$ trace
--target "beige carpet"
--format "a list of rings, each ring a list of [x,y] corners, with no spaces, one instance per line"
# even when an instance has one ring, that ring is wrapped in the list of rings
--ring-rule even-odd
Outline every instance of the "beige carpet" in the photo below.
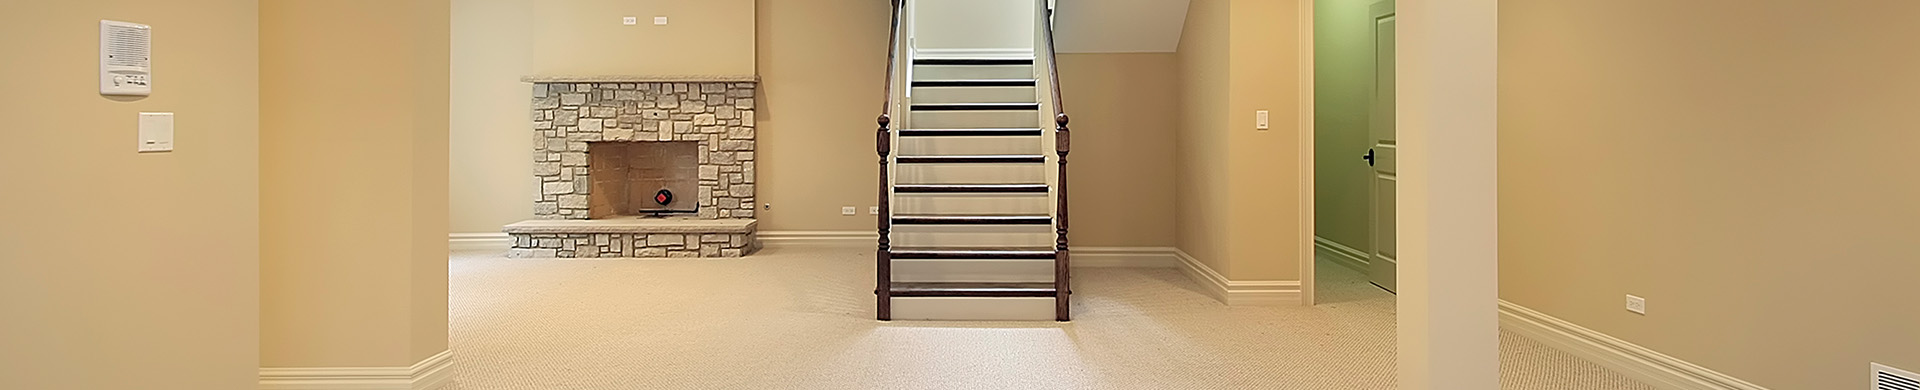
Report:
[[[1394,387],[1393,297],[1367,284],[1357,272],[1328,263],[1320,265],[1323,305],[1316,307],[1226,307],[1200,293],[1200,287],[1174,269],[1077,269],[1074,323],[880,322],[872,320],[872,257],[870,248],[773,248],[741,260],[509,260],[491,253],[457,253],[451,261],[451,344],[461,374],[453,390],[603,389],[1386,389]],[[1653,389],[1591,364],[1503,331],[1502,338],[1502,383],[1506,389]]]

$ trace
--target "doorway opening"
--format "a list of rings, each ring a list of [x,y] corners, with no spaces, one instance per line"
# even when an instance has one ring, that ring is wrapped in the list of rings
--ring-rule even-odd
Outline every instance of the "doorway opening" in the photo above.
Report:
[[[1320,304],[1380,298],[1396,289],[1397,258],[1395,230],[1395,199],[1398,181],[1395,102],[1395,32],[1397,19],[1395,0],[1316,0],[1314,8],[1314,260],[1315,296]]]

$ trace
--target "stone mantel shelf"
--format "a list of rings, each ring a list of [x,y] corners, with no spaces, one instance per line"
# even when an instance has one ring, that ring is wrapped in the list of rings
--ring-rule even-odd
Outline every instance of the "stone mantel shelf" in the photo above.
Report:
[[[697,82],[701,83],[714,82],[759,82],[759,77],[755,75],[590,75],[586,76],[578,75],[560,75],[558,76],[524,76],[521,82],[532,83],[652,83]]]

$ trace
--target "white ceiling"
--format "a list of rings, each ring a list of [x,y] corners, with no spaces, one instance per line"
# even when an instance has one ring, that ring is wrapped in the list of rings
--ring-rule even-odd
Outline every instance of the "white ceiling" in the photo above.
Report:
[[[1173,52],[1177,49],[1189,1],[1185,0],[1057,0],[1055,40],[1060,53],[1121,53],[1144,52]]]

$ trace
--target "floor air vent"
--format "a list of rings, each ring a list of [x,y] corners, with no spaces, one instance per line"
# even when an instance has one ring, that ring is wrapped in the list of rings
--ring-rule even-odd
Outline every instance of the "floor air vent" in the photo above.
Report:
[[[1879,364],[1872,364],[1874,385],[1873,390],[1920,390],[1920,375]]]

